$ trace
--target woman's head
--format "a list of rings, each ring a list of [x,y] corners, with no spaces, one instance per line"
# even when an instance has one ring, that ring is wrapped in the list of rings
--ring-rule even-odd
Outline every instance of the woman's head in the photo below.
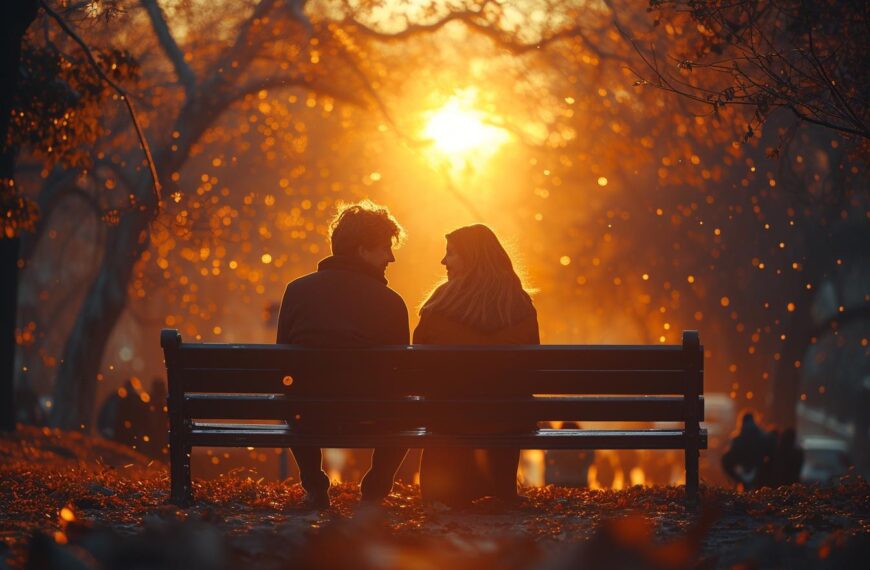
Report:
[[[513,267],[510,257],[492,230],[485,225],[477,224],[459,228],[446,235],[447,243],[445,255],[441,262],[447,269],[447,281],[438,286],[421,308],[421,315],[429,311],[435,312],[481,330],[495,330],[518,322],[532,315],[534,310],[530,299]]]
[[[441,262],[447,270],[448,279],[462,277],[475,273],[498,274],[514,275],[514,271],[510,258],[493,231],[487,226],[480,224],[462,227],[446,235],[447,242],[445,255]]]

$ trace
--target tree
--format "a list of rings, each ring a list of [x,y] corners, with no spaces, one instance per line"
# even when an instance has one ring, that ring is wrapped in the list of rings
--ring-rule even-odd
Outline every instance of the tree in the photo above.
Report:
[[[759,118],[738,105],[718,106],[717,112],[694,116],[667,108],[666,101],[636,89],[636,100],[612,96],[605,86],[619,83],[615,78],[598,80],[608,103],[593,120],[584,112],[575,113],[576,131],[585,133],[545,163],[564,187],[569,175],[561,164],[579,159],[572,168],[584,170],[587,188],[598,178],[600,185],[575,224],[556,223],[573,228],[565,241],[577,243],[566,251],[566,272],[579,262],[578,295],[607,316],[629,314],[638,318],[641,330],[660,329],[650,339],[672,340],[673,331],[700,325],[708,344],[708,384],[749,405],[764,394],[777,422],[794,425],[801,367],[809,347],[823,333],[867,312],[861,307],[845,307],[835,319],[819,323],[813,318],[813,303],[819,288],[847,263],[857,263],[856,256],[831,255],[844,249],[843,243],[860,243],[863,233],[853,231],[865,214],[867,171],[850,162],[851,134],[789,125],[784,112],[768,116],[763,132],[756,122]],[[631,41],[597,44],[633,70],[644,64],[646,53],[626,54],[625,46],[657,45],[679,52],[693,36],[686,28],[658,26],[647,33],[637,12],[610,2],[612,32]],[[595,103],[571,93],[576,109],[595,108]],[[564,58],[566,74],[581,67],[573,60]],[[602,233],[599,240],[588,237],[590,224]],[[754,126],[759,136],[747,141],[744,133]],[[564,191],[547,186],[547,196],[556,197]],[[569,202],[559,204],[555,211],[569,211]],[[609,285],[614,294],[600,294]],[[650,116],[650,108],[665,116]]]
[[[866,71],[868,63],[870,8],[861,0],[832,0],[823,2],[752,0],[729,1],[715,0],[650,0],[656,24],[664,24],[672,35],[677,28],[690,40],[676,50],[667,50],[664,62],[638,45],[651,76],[641,71],[642,81],[688,99],[711,106],[714,111],[728,105],[748,106],[755,119],[746,132],[747,137],[777,109],[786,109],[800,120],[859,138],[865,159],[870,141],[870,80]]]
[[[2,233],[0,240],[4,270],[0,279],[5,304],[0,319],[3,341],[0,384],[9,395],[4,401],[9,407],[2,415],[5,427],[12,427],[15,421],[14,398],[17,293],[20,270],[25,262],[21,255],[21,238],[35,232],[38,236],[40,217],[40,206],[28,197],[15,182],[14,159],[19,149],[24,148],[43,158],[47,165],[59,164],[72,169],[88,167],[90,158],[83,146],[95,139],[99,132],[97,111],[111,90],[125,94],[115,81],[123,81],[136,74],[136,63],[122,50],[105,50],[94,54],[71,30],[63,17],[42,1],[15,2],[6,21],[9,33],[4,35],[5,77],[10,88],[4,91],[0,110],[3,114],[2,131],[4,170],[2,174]],[[42,47],[28,42],[21,44],[28,27],[36,18],[41,6],[79,43],[85,57],[78,61],[62,53],[49,41]],[[114,8],[114,2],[109,2],[94,14],[110,13]],[[77,9],[92,8],[90,3],[82,2]],[[102,64],[111,70],[110,77],[101,69]],[[137,123],[141,143],[148,149]],[[132,103],[127,103],[135,122]],[[23,77],[19,78],[19,69],[24,69]],[[77,8],[68,8],[68,14]],[[48,203],[54,205],[54,197]]]
[[[248,14],[237,24],[229,43],[223,37],[211,43],[198,38],[209,38],[205,27],[222,18],[224,29],[238,12],[197,13],[187,40],[192,47],[184,49],[173,33],[162,9],[152,0],[140,2],[149,20],[152,41],[156,40],[172,72],[173,95],[161,90],[163,100],[152,104],[161,111],[154,114],[152,130],[171,134],[155,146],[154,156],[158,172],[169,173],[171,182],[166,194],[177,204],[188,199],[177,183],[189,159],[197,154],[203,137],[228,109],[269,90],[304,90],[333,101],[376,110],[389,123],[396,127],[380,98],[373,79],[369,79],[369,54],[359,48],[359,44],[374,38],[391,41],[433,32],[454,21],[463,21],[483,30],[499,19],[497,3],[487,1],[456,7],[442,7],[433,14],[424,10],[417,16],[427,24],[407,24],[400,32],[383,32],[367,27],[356,20],[370,11],[366,4],[357,8],[341,3],[309,20],[305,2],[286,3],[268,0],[250,3]],[[151,245],[154,215],[159,206],[141,177],[137,177],[138,164],[127,164],[117,179],[132,182],[126,189],[133,207],[120,209],[110,221],[99,271],[87,293],[64,348],[55,380],[53,424],[65,427],[88,426],[92,415],[98,373],[106,343],[126,305],[134,269]],[[531,51],[541,42],[517,43],[517,51]],[[498,39],[509,38],[509,32],[498,32]],[[482,18],[484,7],[495,10]]]
[[[13,103],[19,81],[19,72],[22,38],[37,14],[37,2],[20,0],[14,2],[4,10],[3,24],[0,30],[2,41],[0,48],[0,83],[5,86],[0,90],[0,212],[3,216],[0,239],[0,272],[4,275],[18,275],[19,232],[28,225],[30,216],[26,213],[30,208],[15,186],[14,177],[15,147],[8,142]],[[0,430],[13,430],[15,423],[14,401],[15,321],[18,294],[17,279],[1,279],[0,284],[0,403]]]
[[[271,0],[253,3],[247,15],[237,26],[235,36],[229,46],[206,58],[200,70],[194,71],[172,33],[161,9],[152,1],[142,0],[152,31],[174,71],[180,104],[171,108],[164,107],[156,121],[162,131],[173,134],[155,147],[154,156],[158,171],[173,174],[181,172],[203,135],[230,106],[248,96],[270,88],[303,88],[341,100],[360,103],[359,96],[341,83],[341,77],[331,77],[308,53],[317,42],[307,41],[312,25],[301,11],[283,10],[281,3]],[[109,229],[99,271],[90,287],[68,338],[57,374],[54,391],[55,411],[51,423],[68,428],[89,425],[92,417],[97,376],[106,342],[125,306],[133,268],[150,246],[152,221],[159,206],[147,180],[136,176],[137,165],[131,167],[124,178],[133,182],[128,189],[133,207],[121,210]],[[283,53],[306,46],[277,70],[262,63],[278,51]],[[338,57],[344,49],[340,43],[334,42],[326,47],[346,73],[354,67]],[[176,188],[170,194],[179,202],[183,194]],[[324,39],[330,36],[321,28]]]

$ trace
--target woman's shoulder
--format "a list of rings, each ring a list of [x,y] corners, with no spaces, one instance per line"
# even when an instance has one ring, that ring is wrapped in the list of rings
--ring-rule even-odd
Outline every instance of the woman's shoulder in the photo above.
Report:
[[[536,312],[532,308],[532,312],[526,317],[504,328],[495,331],[492,336],[496,340],[498,344],[539,344],[539,329]]]
[[[436,312],[429,311],[422,313],[420,321],[414,332],[414,344],[539,344],[537,317],[535,313],[511,325],[493,330],[481,330],[460,321]]]
[[[469,344],[468,336],[475,331],[459,322],[435,311],[424,311],[414,332],[413,339],[414,344]]]

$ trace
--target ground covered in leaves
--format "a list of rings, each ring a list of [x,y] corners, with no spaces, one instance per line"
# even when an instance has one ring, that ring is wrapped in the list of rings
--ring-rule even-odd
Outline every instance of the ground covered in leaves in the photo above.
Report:
[[[0,568],[181,568],[185,570],[245,567],[282,568],[548,568],[556,570],[572,568],[864,568],[870,553],[870,486],[859,477],[848,477],[831,487],[792,486],[740,494],[722,488],[704,488],[699,509],[685,509],[681,488],[634,488],[622,491],[598,491],[553,487],[525,490],[520,505],[506,505],[485,498],[464,511],[422,504],[416,487],[397,484],[382,509],[360,507],[357,485],[345,484],[332,489],[333,508],[322,512],[300,510],[302,490],[297,484],[265,481],[242,471],[211,481],[194,481],[197,503],[185,510],[166,504],[169,485],[167,467],[113,443],[76,434],[22,426],[13,436],[0,436]]]

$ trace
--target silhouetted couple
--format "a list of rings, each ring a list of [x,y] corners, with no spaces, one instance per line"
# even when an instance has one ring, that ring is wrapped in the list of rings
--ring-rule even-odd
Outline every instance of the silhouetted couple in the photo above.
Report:
[[[290,282],[284,295],[279,318],[277,343],[317,346],[368,346],[409,344],[408,310],[402,298],[388,287],[384,274],[388,264],[395,261],[392,249],[403,241],[404,231],[389,211],[368,201],[342,207],[330,226],[332,255],[319,263],[318,271]],[[446,267],[447,279],[436,286],[420,310],[420,322],[414,333],[414,344],[539,344],[537,314],[508,256],[495,234],[485,225],[471,225],[447,234],[446,253],[441,262]],[[425,449],[421,465],[421,489],[424,499],[458,506],[483,496],[492,496],[514,501],[519,449]],[[380,448],[373,451],[371,468],[361,483],[363,502],[379,502],[390,493],[394,476],[408,449]],[[328,507],[329,478],[321,469],[321,450],[317,448],[292,447],[310,507]],[[426,426],[444,432],[462,432],[463,425],[456,421],[450,425]],[[512,430],[534,426],[492,425],[493,430]],[[428,396],[438,397],[436,385]],[[317,428],[306,424],[303,429]]]

